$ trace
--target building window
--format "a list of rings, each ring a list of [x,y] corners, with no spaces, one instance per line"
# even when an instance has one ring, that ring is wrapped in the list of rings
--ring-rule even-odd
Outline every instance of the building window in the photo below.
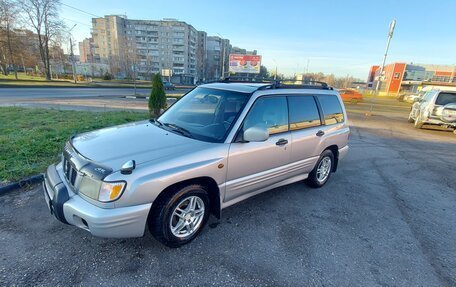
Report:
[[[394,79],[399,79],[400,75],[400,73],[394,73]]]

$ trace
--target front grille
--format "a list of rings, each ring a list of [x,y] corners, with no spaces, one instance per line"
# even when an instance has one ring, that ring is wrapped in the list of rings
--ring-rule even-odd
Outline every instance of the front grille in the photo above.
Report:
[[[76,169],[73,167],[68,159],[64,157],[63,160],[63,170],[66,178],[69,184],[74,187],[76,181],[77,173]]]

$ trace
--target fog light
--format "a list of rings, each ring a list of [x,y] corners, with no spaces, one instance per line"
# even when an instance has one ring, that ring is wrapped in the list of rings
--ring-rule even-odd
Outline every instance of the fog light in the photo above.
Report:
[[[103,182],[100,189],[99,196],[99,201],[106,202],[108,202],[116,200],[120,197],[122,193],[125,188],[126,184],[125,182]]]

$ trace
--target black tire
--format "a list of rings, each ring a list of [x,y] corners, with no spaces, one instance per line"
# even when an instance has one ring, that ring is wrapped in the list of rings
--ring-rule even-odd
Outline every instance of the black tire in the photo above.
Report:
[[[309,175],[305,182],[307,185],[315,188],[319,188],[323,186],[328,181],[330,177],[335,163],[334,159],[334,155],[332,151],[328,150],[325,150],[321,155],[314,168]],[[330,167],[330,171],[326,178],[322,181],[318,180],[317,175],[317,171],[321,163],[325,158],[329,158],[330,160],[331,165]]]
[[[424,124],[422,121],[420,121],[421,116],[419,115],[417,115],[414,121],[414,127],[418,129],[421,129]]]
[[[157,204],[154,204],[153,208],[149,214],[148,223],[149,229],[152,235],[159,241],[168,247],[177,248],[190,242],[196,238],[203,228],[207,221],[210,213],[210,205],[208,194],[205,187],[197,184],[193,184],[173,189],[166,193],[163,197],[159,198]],[[184,238],[175,236],[171,230],[171,217],[175,208],[187,198],[192,196],[196,196],[200,198],[204,204],[204,214],[200,225],[192,234]]]
[[[414,123],[415,120],[411,117],[411,113],[410,111],[408,118],[408,122],[410,123]]]

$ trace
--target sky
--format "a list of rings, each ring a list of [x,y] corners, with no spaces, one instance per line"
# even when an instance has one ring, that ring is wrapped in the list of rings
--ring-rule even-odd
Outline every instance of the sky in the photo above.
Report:
[[[174,0],[170,1],[142,0],[62,0],[61,16],[69,28],[77,24],[72,31],[73,38],[78,42],[90,36],[91,17],[115,14],[125,15],[130,19],[142,19],[159,20],[165,18],[172,18],[187,22],[199,30],[205,31],[210,35],[218,35],[229,39],[232,45],[251,50],[257,50],[262,57],[262,64],[272,71],[277,66],[278,72],[289,76],[296,73],[311,72],[321,72],[338,76],[352,76],[365,80],[371,65],[381,65],[390,23],[394,18],[397,22],[386,63],[395,62],[456,65],[456,0],[419,0],[343,1],[329,0],[273,1],[267,0],[259,1],[239,0],[221,1],[197,0],[188,1]],[[85,11],[79,11],[66,5]]]

